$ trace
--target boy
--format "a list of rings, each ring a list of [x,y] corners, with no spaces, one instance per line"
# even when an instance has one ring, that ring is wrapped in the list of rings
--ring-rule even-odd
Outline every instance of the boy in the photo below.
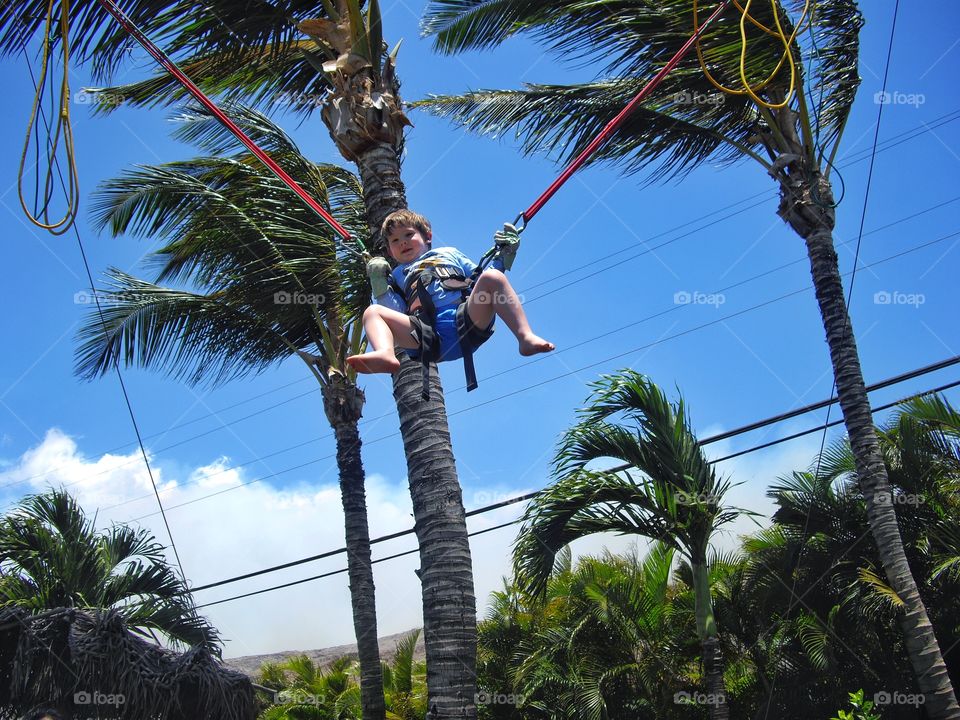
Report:
[[[477,265],[453,247],[431,248],[432,232],[428,219],[409,210],[400,210],[389,215],[381,226],[388,253],[398,264],[393,271],[385,259],[377,257],[368,262],[367,269],[376,303],[368,307],[363,316],[364,328],[372,351],[347,358],[347,363],[360,373],[394,373],[401,366],[395,355],[395,347],[420,351],[421,359],[443,361],[468,356],[492,335],[494,318],[499,316],[518,340],[520,355],[528,356],[554,350],[555,346],[532,332],[519,299],[501,269],[487,269],[480,276],[466,300],[461,295]],[[496,238],[500,252],[493,264],[509,270],[515,256],[519,239],[515,232],[498,232]]]

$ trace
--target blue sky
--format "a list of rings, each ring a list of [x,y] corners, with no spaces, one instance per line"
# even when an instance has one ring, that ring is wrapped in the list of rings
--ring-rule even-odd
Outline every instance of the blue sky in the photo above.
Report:
[[[579,172],[529,225],[512,276],[535,329],[559,347],[552,355],[523,360],[505,327],[477,355],[480,390],[466,395],[460,364],[442,367],[455,451],[467,509],[546,485],[552,447],[599,374],[631,366],[673,392],[682,391],[701,437],[822,399],[831,391],[830,365],[802,241],[776,217],[775,187],[759,166],[743,164],[730,168],[705,167],[679,181],[643,187],[643,176],[624,178],[601,166]],[[333,446],[315,383],[299,361],[290,360],[254,377],[215,388],[189,387],[152,371],[123,372],[187,575],[197,585],[341,546],[343,541]],[[52,484],[68,486],[100,523],[138,520],[167,541],[115,375],[87,384],[73,376],[74,335],[89,306],[76,300],[88,288],[74,235],[53,237],[28,225],[17,203],[16,174],[32,93],[24,57],[0,63],[9,108],[0,118],[6,142],[0,149],[0,211],[5,219],[7,259],[2,272],[8,300],[1,327],[6,349],[0,361],[0,506]],[[960,61],[960,27],[931,0],[916,0],[900,8],[875,164],[850,311],[868,384],[960,353],[956,289],[960,155],[960,102],[954,89]],[[409,205],[432,219],[435,239],[477,257],[489,246],[493,231],[529,205],[559,172],[549,158],[522,158],[513,139],[478,138],[414,111],[403,166]],[[98,235],[89,222],[89,192],[136,163],[151,164],[193,156],[193,149],[170,140],[169,111],[120,110],[105,118],[93,118],[77,92],[90,81],[82,67],[72,72],[74,122],[83,202],[78,229],[95,276],[111,265],[138,274],[153,242]],[[407,101],[438,93],[588,78],[592,68],[570,68],[520,38],[491,53],[439,57],[418,34],[419,4],[384,1],[384,26],[388,43],[403,37],[399,68]],[[344,575],[210,608],[210,617],[230,640],[227,655],[346,643],[353,637]],[[860,90],[837,161],[846,186],[835,233],[842,273],[852,271],[893,11],[892,2],[865,5]],[[364,461],[370,484],[371,532],[376,536],[411,526],[402,448],[388,381],[365,380]],[[807,466],[820,443],[817,435],[720,465],[735,483],[734,503],[767,514],[766,488],[781,473]],[[419,624],[419,598],[413,557],[376,566],[381,632],[397,632]],[[479,536],[473,543],[480,606],[505,572],[511,529]],[[302,122],[280,112],[276,117],[311,159],[342,163],[318,117]],[[333,559],[197,595],[206,602],[342,567],[343,558]],[[824,411],[711,446],[716,457],[814,426],[826,416]],[[957,379],[952,368],[873,394],[877,405]],[[138,50],[120,82],[154,72]],[[518,516],[515,508],[470,520],[473,530]],[[580,549],[627,548],[626,539],[595,539]],[[409,538],[377,547],[375,557],[414,547]],[[729,546],[750,526],[745,521],[721,542]]]

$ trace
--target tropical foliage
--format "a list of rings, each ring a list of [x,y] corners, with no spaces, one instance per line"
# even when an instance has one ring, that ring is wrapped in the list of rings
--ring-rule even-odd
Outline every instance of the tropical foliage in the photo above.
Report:
[[[859,31],[864,21],[855,0],[773,0],[769,3],[709,4],[722,14],[694,43],[696,51],[681,59],[651,94],[627,118],[591,158],[616,164],[626,173],[648,170],[648,181],[685,173],[709,162],[756,161],[777,184],[780,196],[777,214],[804,240],[838,393],[882,573],[906,607],[899,619],[915,679],[922,685],[931,718],[958,718],[960,710],[941,650],[910,568],[890,498],[891,489],[874,429],[853,327],[847,309],[833,238],[837,205],[829,176],[858,87]],[[600,0],[586,4],[577,0],[430,0],[424,22],[424,31],[435,36],[437,49],[446,52],[492,47],[519,33],[529,33],[562,59],[595,63],[602,69],[596,81],[575,85],[529,86],[520,90],[482,90],[457,96],[435,97],[422,104],[474,131],[497,136],[516,134],[525,152],[547,152],[564,161],[581,152],[657,71],[665,68],[708,16],[700,0]]]
[[[776,480],[769,492],[777,507],[770,526],[742,539],[737,553],[709,558],[709,585],[723,659],[727,704],[731,718],[778,717],[915,718],[924,699],[912,676],[906,648],[896,623],[903,604],[879,574],[876,548],[870,543],[865,500],[855,482],[849,445],[840,441],[807,469]],[[491,702],[481,708],[481,716],[518,720],[555,718],[685,718],[707,716],[710,693],[702,667],[702,648],[697,641],[693,569],[665,542],[656,542],[643,555],[583,557],[574,565],[567,550],[558,553],[540,595],[524,593],[523,571],[490,599],[490,611],[480,626],[479,678],[481,690]],[[889,423],[878,429],[894,492],[893,500],[908,554],[939,639],[948,650],[945,659],[954,682],[960,675],[960,654],[954,649],[960,626],[960,590],[955,569],[960,561],[960,513],[956,491],[960,475],[960,414],[941,397],[935,396],[907,402]]]
[[[695,597],[695,631],[703,647],[704,671],[711,698],[711,717],[726,717],[727,704],[709,584],[708,552],[713,533],[736,518],[739,511],[722,505],[730,485],[707,460],[690,426],[683,400],[672,404],[658,387],[642,375],[630,370],[604,377],[592,384],[593,393],[579,413],[580,421],[562,436],[554,461],[556,482],[530,501],[515,551],[515,572],[522,587],[536,595],[543,594],[556,552],[576,539],[599,532],[642,535],[683,554],[689,562]],[[612,470],[587,469],[597,461],[622,463]]]
[[[361,714],[358,662],[347,656],[338,658],[322,668],[306,656],[300,655],[278,663],[265,663],[260,669],[257,680],[265,706],[259,720],[360,720]],[[421,631],[416,630],[399,640],[392,661],[382,666],[383,686],[386,702],[386,717],[390,720],[419,720],[426,715],[425,663],[415,660],[415,650]]]
[[[156,631],[179,646],[200,646],[219,655],[219,636],[216,630],[196,612],[184,581],[168,563],[164,547],[146,530],[116,524],[98,532],[94,520],[87,517],[75,499],[63,490],[51,490],[46,493],[26,497],[0,520],[0,606],[26,610],[33,614],[64,608],[115,611],[132,630],[151,639]]]

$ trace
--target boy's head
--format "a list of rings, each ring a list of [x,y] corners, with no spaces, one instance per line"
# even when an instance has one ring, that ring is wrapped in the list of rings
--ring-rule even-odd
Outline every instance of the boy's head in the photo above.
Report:
[[[403,263],[411,261],[430,248],[432,237],[432,230],[429,221],[423,216],[410,210],[404,209],[392,213],[385,218],[381,228],[381,236],[388,253],[395,261]]]

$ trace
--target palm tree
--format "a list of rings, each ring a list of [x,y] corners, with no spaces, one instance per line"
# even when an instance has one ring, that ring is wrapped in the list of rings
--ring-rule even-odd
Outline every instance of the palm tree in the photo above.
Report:
[[[32,614],[63,608],[116,611],[130,628],[143,636],[155,639],[154,632],[159,632],[175,643],[199,647],[219,655],[219,635],[211,625],[197,614],[186,586],[167,562],[163,548],[147,530],[117,524],[99,532],[74,499],[66,491],[54,489],[40,495],[28,496],[0,520],[0,606],[27,609]]]
[[[189,382],[220,382],[250,372],[260,371],[292,355],[302,358],[320,385],[326,415],[335,435],[344,517],[351,599],[368,717],[383,717],[384,706],[360,437],[357,429],[365,397],[343,359],[359,347],[359,317],[367,294],[361,262],[319,225],[313,213],[295,201],[287,189],[245,152],[224,157],[237,146],[231,135],[205,111],[186,110],[176,135],[217,156],[143,167],[105,184],[94,201],[97,222],[114,232],[160,236],[169,241],[150,258],[158,265],[156,283],[181,281],[200,288],[200,293],[145,281],[114,269],[107,273],[112,290],[103,294],[99,308],[92,310],[81,332],[79,371],[88,378],[108,373],[116,362],[162,369]],[[359,185],[350,173],[334,166],[311,164],[302,157],[293,142],[262,115],[235,105],[231,109],[247,130],[349,226],[363,225]]]
[[[369,239],[376,243],[382,221],[390,212],[406,207],[405,189],[399,172],[405,119],[395,69],[396,50],[387,56],[382,45],[382,27],[377,0],[361,11],[359,0],[323,0],[319,3],[293,2],[281,7],[266,2],[251,6],[219,0],[211,2],[130,0],[120,5],[149,36],[163,37],[174,58],[205,92],[266,107],[280,100],[308,116],[317,107],[342,155],[357,164],[362,184]],[[438,718],[472,719],[475,715],[476,610],[469,541],[440,382],[434,366],[430,370],[430,399],[422,399],[418,364],[403,356],[394,384],[421,557],[424,627],[431,709]],[[82,18],[70,31],[75,57],[92,61],[95,75],[107,82],[124,59],[130,39],[115,26],[96,0],[79,0],[70,5],[75,17]],[[46,3],[22,0],[0,8],[0,52],[19,52],[42,28]],[[162,74],[143,82],[111,89],[102,95],[104,113],[118,106],[114,100],[122,96],[129,104],[154,106],[179,102],[185,93],[173,80]],[[57,40],[60,30],[52,27],[51,33]]]
[[[536,595],[543,593],[558,550],[577,539],[598,532],[636,534],[655,539],[682,554],[691,564],[695,602],[696,630],[702,646],[702,659],[712,718],[728,718],[723,670],[710,594],[707,554],[713,532],[736,517],[737,511],[721,505],[730,483],[717,476],[690,428],[682,400],[673,405],[650,379],[627,369],[591,384],[593,391],[584,408],[579,411],[580,421],[563,435],[553,462],[557,481],[529,503],[515,550],[515,572],[519,582]],[[639,471],[639,478],[629,469],[622,472],[586,469],[589,463],[606,458],[614,458]],[[611,416],[621,416],[629,425],[610,421]]]
[[[899,620],[909,649],[913,671],[924,694],[932,718],[960,718],[960,712],[939,646],[906,559],[893,507],[885,500],[891,492],[874,429],[855,338],[844,297],[833,240],[835,205],[829,174],[860,82],[857,72],[861,16],[855,0],[824,0],[814,3],[781,0],[749,6],[751,21],[742,22],[730,10],[707,31],[701,44],[704,53],[681,62],[592,159],[617,163],[627,174],[654,165],[653,179],[684,173],[709,162],[756,161],[780,186],[778,213],[804,240],[831,358],[838,396],[855,456],[858,480],[866,498],[869,524],[886,577],[905,605]],[[521,0],[430,0],[424,22],[425,33],[436,35],[436,47],[444,53],[491,47],[516,34],[527,31],[562,56],[603,61],[603,79],[576,85],[530,85],[521,90],[490,90],[430,99],[424,106],[477,132],[499,136],[513,130],[521,139],[524,152],[552,151],[563,159],[573,158],[691,35],[697,23],[696,0],[597,1],[586,4],[572,0],[532,3]],[[809,34],[796,17],[800,8],[813,7]],[[705,70],[722,85],[737,86],[736,93],[718,95]],[[741,60],[741,32],[745,33],[748,54]],[[787,42],[771,29],[782,26]]]
[[[224,0],[156,2],[138,0],[123,4],[128,14],[149,35],[162,38],[181,66],[204,91],[229,99],[275,107],[278,99],[307,115],[318,108],[342,156],[356,163],[362,183],[368,235],[375,245],[383,219],[390,213],[406,207],[405,189],[399,173],[405,120],[395,68],[396,52],[384,53],[379,5],[373,0],[362,13],[359,0],[323,0],[319,3],[294,2],[281,6],[262,1],[251,8]],[[476,683],[476,603],[462,494],[456,471],[440,380],[435,368],[430,368],[430,399],[422,399],[418,364],[403,357],[394,384],[421,557],[424,627],[431,709],[441,718],[473,718]],[[123,61],[130,39],[114,25],[96,0],[81,0],[70,5],[75,16],[83,19],[71,30],[74,51],[80,60],[92,60],[95,75],[107,82]],[[28,7],[0,8],[0,52],[18,52],[41,28],[47,4],[33,1]],[[118,96],[130,104],[152,106],[177,102],[185,92],[163,74],[142,82],[108,89],[101,111],[116,109]]]
[[[849,689],[861,687],[875,691],[916,693],[902,634],[897,632],[896,619],[903,610],[903,601],[878,570],[880,559],[876,547],[856,542],[868,529],[867,503],[856,480],[856,462],[846,439],[828,449],[809,472],[796,472],[777,480],[768,493],[777,505],[774,525],[744,540],[745,557],[736,600],[720,604],[720,626],[751,650],[763,687],[758,689],[762,706],[783,714],[801,701],[809,712],[825,712],[843,701]],[[876,429],[893,491],[891,498],[909,562],[938,636],[952,649],[957,644],[960,588],[955,568],[960,560],[960,513],[955,492],[960,475],[957,451],[960,417],[940,396],[916,399],[902,406],[891,422]],[[748,619],[771,617],[776,631],[759,631]],[[794,586],[816,588],[797,601],[790,589]],[[955,654],[948,653],[945,660],[954,679],[958,676]]]

